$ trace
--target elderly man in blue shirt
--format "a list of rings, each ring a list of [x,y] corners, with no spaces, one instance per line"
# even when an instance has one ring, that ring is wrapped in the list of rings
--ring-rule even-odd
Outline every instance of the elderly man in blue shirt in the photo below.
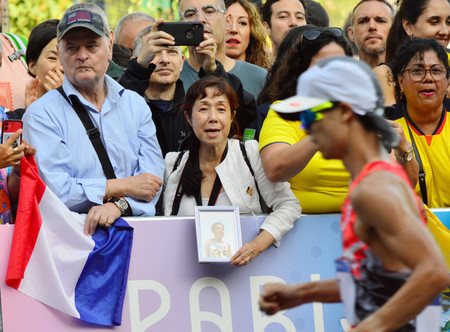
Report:
[[[144,100],[134,92],[125,89],[105,74],[112,56],[113,34],[108,25],[105,13],[96,4],[82,3],[70,7],[64,14],[57,29],[58,51],[65,75],[62,87],[67,99],[57,90],[50,91],[30,106],[24,117],[24,137],[37,148],[37,162],[41,177],[69,208],[75,212],[86,213],[85,234],[93,234],[97,226],[110,227],[119,216],[136,215],[151,216],[155,214],[155,205],[159,197],[164,169],[164,162],[156,136],[156,132],[151,113]],[[101,163],[91,142],[84,126],[74,109],[75,104],[81,104],[100,133],[100,137],[110,161],[116,177],[107,179]]]

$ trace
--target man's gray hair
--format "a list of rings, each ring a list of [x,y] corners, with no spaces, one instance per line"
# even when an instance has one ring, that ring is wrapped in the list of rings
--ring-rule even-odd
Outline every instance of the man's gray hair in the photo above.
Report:
[[[64,12],[63,17],[68,13],[74,12],[74,11],[82,9],[88,9],[93,12],[101,16],[103,23],[103,24],[107,29],[109,31],[111,30],[108,23],[106,13],[97,5],[93,3],[79,3],[73,5]],[[109,35],[106,35],[107,38],[109,38]]]
[[[114,31],[115,41],[115,43],[118,43],[119,35],[120,35],[124,25],[128,22],[134,22],[147,21],[153,24],[156,20],[154,17],[144,12],[140,11],[136,11],[125,15],[119,20],[116,27]]]
[[[384,4],[389,8],[392,15],[392,19],[394,19],[396,12],[395,8],[391,5],[389,1],[385,0],[362,0],[357,3],[357,4],[353,9],[350,14],[350,23],[352,28],[353,28],[355,23],[354,20],[354,15],[357,8],[362,4],[366,2],[371,1],[379,2]]]
[[[143,38],[146,34],[150,33],[151,29],[152,29],[153,25],[150,25],[141,30],[137,36],[136,37],[133,43],[133,52],[132,56],[137,58],[143,47]],[[181,56],[181,53],[182,55],[181,49],[179,46],[175,46],[178,50]]]
[[[225,12],[226,12],[226,6],[224,0],[216,0],[220,8]],[[181,4],[182,0],[179,0],[178,3],[178,9],[180,20],[181,18]]]

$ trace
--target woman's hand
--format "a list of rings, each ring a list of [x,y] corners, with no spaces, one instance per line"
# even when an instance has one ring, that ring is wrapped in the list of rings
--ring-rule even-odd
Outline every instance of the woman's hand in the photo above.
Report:
[[[36,148],[28,143],[26,140],[22,139],[22,145],[24,145],[24,149],[23,151],[26,156],[29,155],[35,155],[36,151]]]
[[[411,150],[411,145],[407,139],[406,138],[404,131],[402,127],[399,123],[396,122],[391,120],[387,120],[394,130],[400,137],[400,142],[398,147],[397,148],[400,152],[404,152],[409,150],[410,148]]]
[[[48,71],[45,77],[46,82],[44,85],[44,87],[47,92],[56,89],[62,85],[64,79],[64,75],[62,67],[52,70]]]
[[[23,152],[25,156],[30,155],[35,155],[36,151],[36,148],[33,146],[29,144],[24,140],[22,140],[22,145],[24,145],[24,147]],[[20,160],[19,163],[14,165],[14,173],[20,177],[21,171]]]
[[[36,77],[27,82],[25,90],[25,108],[27,108],[35,101],[39,98],[39,87],[41,83],[39,77]]]
[[[246,265],[254,260],[261,252],[255,243],[252,242],[244,244],[233,256],[230,261],[231,264],[237,266],[242,266]]]
[[[230,260],[230,264],[237,266],[243,266],[253,261],[256,257],[273,243],[275,239],[268,231],[262,230],[258,236],[254,240],[249,243],[244,244],[233,256]]]
[[[24,130],[20,129],[14,133],[2,144],[0,144],[0,168],[3,168],[11,166],[16,166],[20,164],[20,160],[25,154],[25,150],[27,147],[26,141],[16,147],[11,146],[22,133]]]

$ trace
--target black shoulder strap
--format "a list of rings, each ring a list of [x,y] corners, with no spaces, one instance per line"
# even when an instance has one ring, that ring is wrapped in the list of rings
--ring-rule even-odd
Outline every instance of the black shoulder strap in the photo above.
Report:
[[[87,111],[77,98],[72,98],[73,108],[83,124],[101,163],[102,167],[107,179],[115,179],[116,177],[113,167],[100,137],[99,130],[95,126],[92,121]],[[67,101],[69,105],[71,104],[68,97],[65,93],[61,86],[57,88],[60,93]]]
[[[427,200],[428,202],[427,195],[426,182],[425,177],[426,175],[424,171],[423,166],[420,155],[417,148],[414,138],[409,125],[407,121],[406,122],[406,123],[411,141],[411,145],[412,145],[416,161],[417,161],[419,169],[419,185],[422,197],[422,200],[425,205],[427,205]],[[402,108],[403,114],[406,121],[406,116],[405,111],[404,104],[402,104]]]
[[[176,159],[171,173],[173,173],[178,167],[186,150],[183,150],[178,153],[180,154],[178,154]]]
[[[427,195],[426,182],[425,177],[426,175],[424,171],[422,161],[416,145],[410,128],[408,124],[407,125],[415,157],[417,161],[419,169],[419,180],[418,178],[421,193],[423,202],[426,206],[427,204]]]
[[[180,178],[179,182],[177,186],[176,192],[172,206],[171,216],[172,215],[177,215],[178,213],[183,192],[181,184],[181,175]],[[175,161],[171,174],[177,169],[179,165],[186,150],[182,150],[178,155],[176,160]]]
[[[243,157],[249,169],[249,170],[253,177],[254,177],[254,172],[251,165],[246,152],[245,143],[241,141],[240,140],[239,144],[242,154]],[[259,190],[258,191],[259,193]]]
[[[246,152],[245,143],[241,141],[240,140],[239,144],[244,160],[248,166],[249,170],[255,181],[256,188],[259,196],[262,212],[267,214],[269,209],[263,198],[260,192],[258,185],[257,180],[255,177],[253,169],[249,160]]]

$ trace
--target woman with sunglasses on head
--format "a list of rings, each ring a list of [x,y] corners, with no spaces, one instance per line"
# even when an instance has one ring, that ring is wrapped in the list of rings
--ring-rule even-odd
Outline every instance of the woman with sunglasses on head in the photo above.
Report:
[[[304,25],[302,26],[298,26],[291,29],[289,31],[283,39],[278,49],[276,58],[267,75],[264,86],[257,98],[257,121],[255,137],[258,141],[261,128],[269,110],[270,106],[277,98],[275,97],[271,86],[276,74],[283,64],[285,59],[291,50],[301,38],[304,32],[318,28],[312,25]]]
[[[408,148],[401,151],[396,151],[397,160],[403,164],[414,158],[422,165],[423,175],[419,175],[419,182],[416,186],[416,191],[429,208],[450,207],[450,174],[447,169],[450,162],[450,124],[448,120],[448,110],[444,105],[446,101],[446,92],[449,85],[449,66],[446,52],[435,39],[426,39],[414,38],[404,42],[400,47],[397,54],[392,63],[392,70],[395,81],[395,88],[399,102],[395,107],[395,111],[388,117],[400,125],[404,135],[408,142]]]
[[[391,105],[397,103],[394,87],[394,80],[390,66],[398,48],[404,41],[413,37],[426,38],[434,38],[444,49],[447,48],[450,40],[450,0],[403,0],[397,1],[397,5],[400,1],[400,6],[395,18],[387,39],[386,52],[386,63],[374,68],[374,71],[382,84],[386,105]]]
[[[347,192],[349,176],[341,161],[333,160],[325,160],[311,139],[300,126],[300,121],[288,121],[282,118],[274,111],[270,110],[264,122],[260,135],[260,150],[262,162],[268,178],[272,181],[289,181],[292,190],[296,196],[302,203],[303,213],[335,213],[339,212]],[[294,46],[277,72],[271,85],[274,100],[281,100],[296,95],[296,86],[298,77],[317,62],[328,57],[352,55],[351,49],[342,35],[342,30],[338,28],[327,28],[325,29],[315,29],[304,32],[302,37]]]
[[[226,19],[227,23],[226,36],[226,55],[232,59],[244,61],[267,69],[271,66],[270,57],[270,51],[267,40],[265,31],[258,10],[254,4],[247,0],[225,0],[227,11]]]
[[[261,226],[258,235],[250,242],[243,245],[231,258],[231,264],[239,266],[246,265],[272,244],[279,246],[284,234],[291,229],[301,213],[300,205],[286,183],[272,183],[266,176],[262,167],[257,142],[253,140],[242,143],[237,140],[228,138],[237,130],[235,118],[237,105],[237,95],[226,81],[217,77],[209,76],[195,82],[187,92],[184,105],[184,114],[192,132],[188,136],[189,140],[188,149],[181,152],[171,152],[166,155],[166,169],[164,179],[163,205],[165,215],[194,215],[195,206],[209,205],[224,206],[238,206],[241,214],[262,214],[261,197],[272,210]]]

